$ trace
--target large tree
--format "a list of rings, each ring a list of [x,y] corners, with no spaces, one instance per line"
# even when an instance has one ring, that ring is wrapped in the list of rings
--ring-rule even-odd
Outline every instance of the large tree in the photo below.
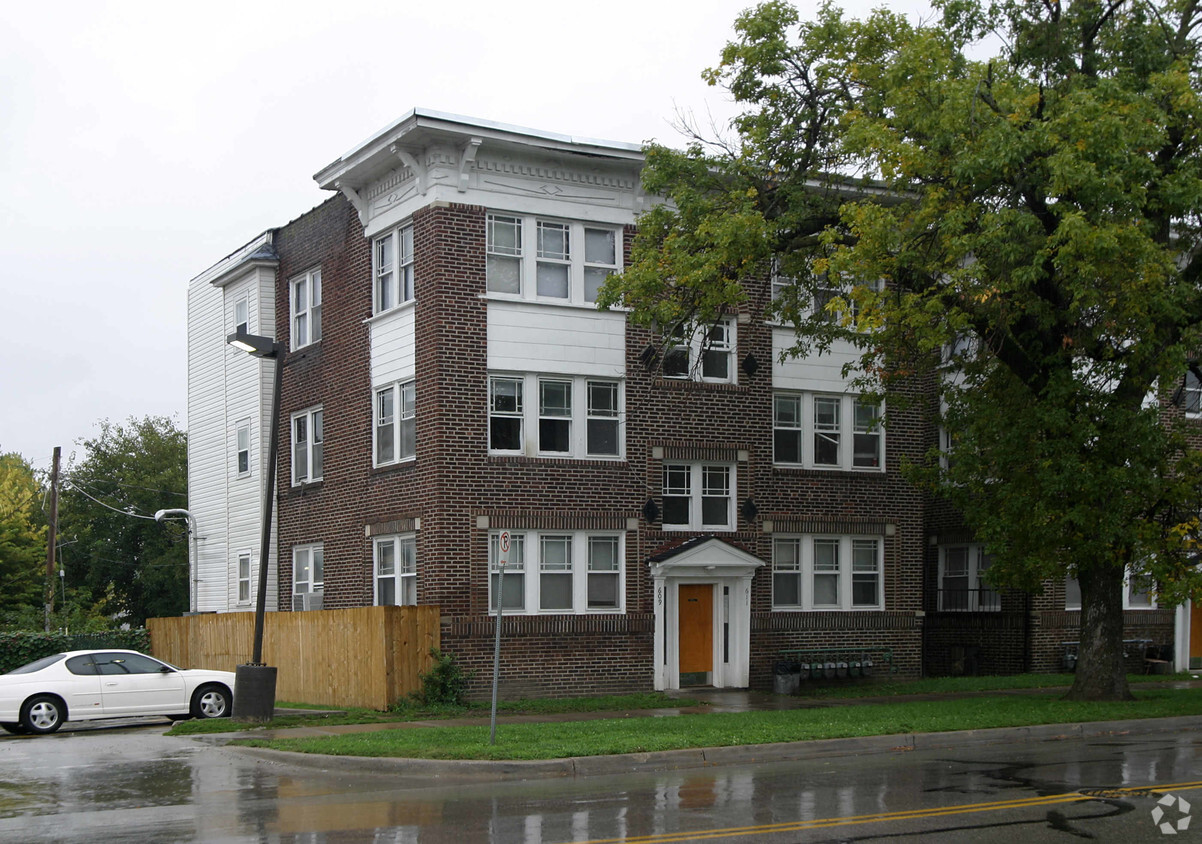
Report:
[[[0,454],[0,623],[10,625],[17,616],[29,616],[31,608],[42,608],[46,555],[46,520],[42,511],[44,490],[30,466],[19,454]]]
[[[152,515],[159,510],[187,506],[186,437],[170,418],[149,416],[117,425],[107,420],[98,423],[99,435],[79,442],[87,451],[81,462],[68,468],[60,505],[59,536],[68,585],[89,590],[93,601],[103,602],[109,615],[138,626],[147,618],[178,615],[188,609],[188,536],[178,524],[156,522]]]
[[[1202,352],[1202,122],[1199,0],[1002,0],[936,0],[939,21],[921,25],[884,10],[854,21],[829,5],[804,24],[790,6],[773,1],[743,14],[709,81],[727,88],[742,107],[733,139],[696,144],[684,152],[649,147],[646,187],[671,200],[642,217],[630,267],[607,285],[601,304],[630,306],[636,319],[671,331],[706,325],[745,302],[747,283],[776,261],[778,317],[797,326],[796,355],[820,354],[837,337],[857,343],[862,353],[855,378],[891,403],[926,372],[934,384],[953,456],[934,453],[913,475],[956,504],[993,554],[993,582],[1031,590],[1049,579],[1077,578],[1082,596],[1081,645],[1072,698],[1129,698],[1121,657],[1124,578],[1154,580],[1162,603],[1202,597],[1196,565],[1202,498],[1202,459],[1187,425],[1166,423],[1165,396],[1180,395],[1184,374]]]

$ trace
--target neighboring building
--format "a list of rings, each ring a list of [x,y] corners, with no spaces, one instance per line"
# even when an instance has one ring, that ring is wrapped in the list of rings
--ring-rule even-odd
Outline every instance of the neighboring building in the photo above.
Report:
[[[1049,603],[1037,626],[1025,600],[975,591],[983,561],[968,538],[932,526],[942,517],[900,475],[902,460],[921,458],[936,434],[919,403],[893,411],[888,435],[877,424],[881,410],[851,393],[841,370],[851,348],[813,359],[780,361],[793,332],[764,319],[773,286],[767,277],[738,314],[708,332],[708,343],[682,341],[658,356],[659,337],[593,305],[598,283],[624,264],[637,216],[650,200],[641,192],[639,146],[584,140],[416,109],[316,174],[317,183],[337,195],[285,226],[268,232],[193,280],[189,296],[189,507],[199,522],[198,610],[223,612],[253,609],[273,363],[252,358],[224,342],[238,327],[285,342],[274,560],[269,560],[269,611],[421,603],[442,608],[442,648],[457,655],[482,691],[491,675],[494,603],[504,539],[510,544],[502,589],[507,616],[503,654],[504,693],[548,695],[678,688],[685,684],[769,687],[774,663],[790,648],[806,661],[864,662],[914,677],[927,670],[1037,670],[1057,667],[1072,615]],[[970,629],[1007,647],[956,655]]]

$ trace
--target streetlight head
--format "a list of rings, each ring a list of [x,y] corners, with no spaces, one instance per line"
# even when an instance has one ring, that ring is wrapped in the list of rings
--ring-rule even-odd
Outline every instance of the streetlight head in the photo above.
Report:
[[[272,338],[250,334],[243,331],[238,331],[227,336],[227,343],[239,349],[247,352],[257,357],[274,357],[281,348]]]

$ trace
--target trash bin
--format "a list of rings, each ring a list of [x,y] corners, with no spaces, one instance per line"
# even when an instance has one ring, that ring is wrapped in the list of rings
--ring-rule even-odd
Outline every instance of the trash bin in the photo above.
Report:
[[[781,660],[774,663],[773,691],[777,694],[796,694],[799,684],[799,663]]]

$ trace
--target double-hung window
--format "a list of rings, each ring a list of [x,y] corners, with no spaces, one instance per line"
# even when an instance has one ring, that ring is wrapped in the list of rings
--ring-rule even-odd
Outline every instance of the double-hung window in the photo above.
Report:
[[[939,591],[938,607],[940,611],[955,612],[998,611],[1001,607],[999,593],[991,587],[986,575],[991,565],[991,558],[980,544],[957,544],[940,546]]]
[[[772,572],[773,608],[777,610],[821,611],[877,610],[883,609],[882,542],[877,537],[806,535],[779,536],[774,539]]]
[[[1124,577],[1123,604],[1124,610],[1156,609],[1158,605],[1155,596],[1155,581],[1144,575],[1132,574],[1129,568]],[[1066,610],[1078,610],[1082,608],[1082,599],[1079,581],[1071,577],[1066,579]]]
[[[884,285],[879,279],[872,282],[856,282],[840,283],[824,275],[814,287],[813,300],[813,313],[819,319],[841,325],[854,330],[857,326],[860,308],[853,292],[856,288],[865,288],[871,291],[880,291]],[[845,307],[831,305],[836,299],[843,303]]]
[[[734,530],[735,471],[733,465],[706,463],[664,463],[662,470],[662,498],[663,504],[662,527],[666,530]]]
[[[292,607],[294,611],[321,609],[324,583],[324,551],[321,543],[293,547],[293,600]]]
[[[314,407],[293,415],[291,420],[292,436],[292,485],[296,485],[321,480],[323,475],[323,453],[324,445],[323,412],[322,407]]]
[[[486,287],[489,292],[526,299],[575,304],[589,304],[595,302],[601,285],[608,275],[620,269],[621,233],[618,227],[503,213],[488,213],[486,220]]]
[[[566,455],[572,452],[572,381],[553,378],[539,378],[539,454]]]
[[[668,378],[717,383],[733,383],[735,379],[735,369],[733,361],[735,350],[735,320],[726,317],[707,328],[690,331],[683,327],[676,327],[666,342],[663,363],[663,375]]]
[[[593,612],[620,612],[623,607],[623,537],[619,534],[578,531],[529,531],[510,532],[510,548],[503,578],[504,607],[507,612],[527,613],[578,614]],[[501,580],[500,561],[500,531],[491,533],[489,546],[490,606],[495,610],[498,585]]]
[[[1192,369],[1187,369],[1184,380],[1181,402],[1186,415],[1191,418],[1197,418],[1202,416],[1202,383]]]
[[[322,286],[320,269],[315,269],[292,280],[290,284],[291,344],[293,350],[321,341]]]
[[[249,293],[242,293],[234,300],[233,313],[234,333],[249,334]]]
[[[416,579],[416,537],[412,533],[377,537],[374,542],[375,605],[417,605]]]
[[[523,374],[493,374],[489,380],[489,449],[492,454],[574,458],[616,458],[622,455],[622,390],[620,381],[583,376]],[[526,395],[537,396],[537,401],[525,401]]]
[[[235,472],[240,477],[250,476],[251,471],[251,462],[250,458],[251,444],[251,425],[249,420],[244,420],[237,423],[235,433]]]
[[[774,394],[773,409],[774,463],[809,468],[878,471],[884,468],[884,444],[880,405],[860,396],[780,392]]]
[[[381,313],[414,299],[414,262],[413,225],[404,225],[380,235],[374,240],[373,259],[374,267],[373,304],[375,313]]]
[[[250,551],[243,551],[238,553],[237,562],[237,600],[239,604],[248,604],[251,599],[251,562],[252,556]]]
[[[374,391],[374,453],[376,466],[388,465],[415,458],[416,449],[415,382],[395,383]]]

